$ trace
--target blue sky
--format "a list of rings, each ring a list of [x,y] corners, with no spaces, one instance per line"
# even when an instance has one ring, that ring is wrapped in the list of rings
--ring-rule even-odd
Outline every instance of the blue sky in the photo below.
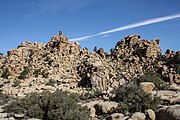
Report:
[[[91,51],[96,45],[98,48],[103,47],[107,51],[114,47],[117,42],[121,39],[130,34],[140,34],[142,39],[146,39],[150,40],[156,38],[160,38],[160,45],[163,51],[169,48],[175,51],[180,50],[180,18],[178,15],[180,15],[180,0],[0,0],[0,52],[6,53],[7,51],[17,47],[20,43],[24,41],[28,41],[46,43],[50,40],[51,36],[58,34],[58,31],[63,31],[64,35],[68,36],[72,40],[77,40],[75,38],[81,38],[81,37],[94,35],[96,36],[92,37],[78,41],[81,45],[82,48],[87,46]],[[120,30],[121,31],[110,32],[106,34],[98,35],[96,34],[100,33],[125,26],[139,23],[143,23],[144,21],[151,20],[171,16],[176,15],[174,18],[160,21],[161,22],[155,22],[151,24],[142,25],[137,27]]]

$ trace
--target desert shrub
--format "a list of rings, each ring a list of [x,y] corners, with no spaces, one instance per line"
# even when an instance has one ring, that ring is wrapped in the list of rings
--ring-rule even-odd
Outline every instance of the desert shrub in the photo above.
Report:
[[[179,74],[180,74],[180,54],[176,54],[173,58],[169,59],[166,64],[167,65],[169,66],[173,64],[173,67],[174,65],[176,69],[176,73]]]
[[[177,64],[176,67],[176,73],[179,74],[180,74],[180,64]]]
[[[4,55],[1,51],[0,54],[0,55]]]
[[[45,120],[86,120],[90,119],[89,112],[87,109],[78,105],[76,100],[70,95],[70,96],[65,92],[59,91],[57,91],[53,93],[48,92],[44,92],[40,94],[34,93],[33,93],[26,97],[13,102],[9,105],[5,107],[5,111],[21,114],[20,113],[26,114],[26,116],[33,118],[37,118]]]
[[[0,84],[0,88],[4,87],[4,84]]]
[[[47,57],[49,53],[44,53],[42,57],[44,58],[48,58]]]
[[[7,103],[13,99],[13,98],[7,95],[0,92],[0,105],[3,105]]]
[[[37,69],[32,73],[34,74],[37,79],[38,75],[41,75],[41,69]]]
[[[54,60],[49,60],[48,62],[48,66],[49,64],[51,66]]]
[[[135,80],[138,84],[142,82],[151,82],[155,85],[156,89],[160,90],[165,89],[169,86],[164,82],[159,74],[151,72],[149,72],[147,73],[146,74],[139,77],[140,78],[135,78]]]
[[[11,75],[9,69],[7,67],[3,72],[1,77],[7,79],[9,79],[7,78]]]
[[[16,87],[19,86],[20,82],[19,80],[14,80],[13,83],[12,87]]]
[[[49,73],[44,70],[43,71],[40,69],[36,69],[33,73],[37,79],[38,75],[42,75],[43,78],[48,78]]]
[[[145,112],[145,110],[150,109],[151,109],[155,110],[158,106],[160,103],[160,98],[155,96],[154,97],[150,94],[143,91],[137,84],[129,83],[129,84],[121,86],[120,86],[115,90],[114,91],[115,97],[111,98],[113,100],[119,103],[119,107],[118,107],[117,111],[126,114],[130,114],[136,112]]]
[[[179,64],[180,66],[180,54],[178,54],[174,56],[174,62],[175,64]]]
[[[44,70],[43,70],[41,74],[42,74],[43,78],[48,78],[49,74],[49,73]]]
[[[48,86],[46,85],[52,86],[59,85],[61,83],[55,80],[51,79],[44,85]]]
[[[180,74],[180,54],[177,54],[174,58],[176,70],[177,75],[178,74]]]
[[[29,72],[29,71],[28,67],[24,67],[24,69],[20,74],[18,78],[20,79],[24,79],[28,77],[27,76]]]
[[[80,95],[80,99],[83,100],[93,99],[100,98],[104,95],[102,91],[102,90],[97,89],[93,90],[91,89],[87,89],[87,92],[85,92]]]
[[[80,95],[76,93],[72,93],[68,96],[78,102],[80,101]]]
[[[95,52],[99,51],[97,50],[97,46],[95,46],[93,50]]]

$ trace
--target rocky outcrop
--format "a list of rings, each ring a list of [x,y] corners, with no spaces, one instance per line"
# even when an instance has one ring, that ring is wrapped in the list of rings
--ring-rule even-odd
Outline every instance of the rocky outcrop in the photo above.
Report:
[[[162,120],[180,120],[180,113],[179,115],[180,111],[180,105],[174,105],[170,106],[161,108],[157,111],[157,119]]]
[[[80,49],[80,45],[76,42],[69,41],[67,36],[63,36],[61,31],[57,36],[53,36],[47,44],[43,44],[36,42],[31,42],[27,41],[22,43],[15,49],[8,51],[7,55],[0,54],[0,90],[4,93],[16,97],[24,97],[33,92],[40,93],[44,91],[48,91],[53,92],[57,90],[66,91],[72,93],[79,93],[80,95],[89,94],[98,94],[99,97],[89,103],[84,103],[84,106],[87,106],[91,113],[91,117],[98,120],[97,116],[102,115],[109,115],[108,118],[114,120],[136,119],[141,120],[148,119],[155,120],[155,116],[154,111],[150,109],[145,111],[146,115],[143,113],[134,113],[131,118],[120,113],[116,113],[117,103],[110,101],[110,99],[113,95],[112,92],[117,86],[125,84],[144,74],[148,71],[159,74],[165,82],[169,82],[172,86],[167,90],[161,90],[155,91],[155,85],[150,82],[141,82],[139,87],[141,87],[143,91],[153,95],[157,94],[158,96],[169,104],[179,104],[179,95],[180,86],[179,88],[180,78],[180,51],[175,52],[170,50],[166,51],[165,55],[161,55],[161,49],[159,46],[160,39],[146,40],[141,40],[140,35],[130,35],[119,41],[113,50],[112,48],[110,53],[106,53],[103,48],[97,49],[93,52],[89,52],[87,48]],[[164,108],[165,110],[160,110],[160,116],[165,116],[169,114],[169,118],[172,118],[172,113],[177,119],[177,113],[173,111],[174,109],[178,110],[177,105]],[[170,112],[166,113],[166,110],[170,110]]]
[[[173,65],[178,63],[177,57],[179,54],[179,52],[175,52],[168,50],[161,60],[157,62],[161,53],[161,49],[158,45],[159,43],[159,39],[155,39],[151,41],[145,40],[141,40],[139,35],[130,35],[126,37],[117,43],[114,49],[109,54],[105,53],[103,48],[101,48],[97,51],[91,52],[84,48],[80,50],[80,46],[78,43],[69,41],[67,36],[63,36],[61,31],[57,36],[53,36],[47,44],[43,44],[35,42],[24,42],[15,49],[8,51],[8,55],[6,56],[1,55],[0,60],[0,76],[5,73],[2,79],[4,78],[8,79],[9,83],[2,88],[5,93],[9,94],[20,95],[24,93],[28,93],[26,89],[32,89],[28,91],[43,91],[45,87],[37,87],[40,86],[45,86],[50,81],[55,81],[52,90],[58,90],[69,91],[77,93],[82,93],[83,91],[82,87],[103,91],[107,94],[111,91],[116,87],[130,81],[134,78],[146,73],[146,71],[152,71],[160,73],[165,81],[167,81],[178,84],[179,79],[180,75],[176,73],[177,68]],[[19,83],[18,94],[11,91],[8,89],[15,83]],[[143,88],[146,89],[149,87],[147,86]],[[164,64],[166,63],[172,63],[170,64]],[[4,82],[7,80],[3,80]]]
[[[151,41],[145,40],[140,40],[140,35],[130,35],[126,37],[117,43],[115,49],[117,58],[118,57],[134,55],[137,55],[143,57],[153,57],[157,58],[161,53],[161,50],[159,46],[158,47],[159,41],[159,39],[155,39]]]
[[[180,96],[170,99],[169,103],[172,104],[180,104]]]

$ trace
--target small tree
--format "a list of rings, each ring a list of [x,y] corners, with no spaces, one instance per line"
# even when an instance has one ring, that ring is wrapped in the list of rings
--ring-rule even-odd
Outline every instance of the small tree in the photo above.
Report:
[[[174,56],[174,60],[175,64],[179,64],[180,66],[180,54],[178,54]]]
[[[1,53],[0,51],[0,55],[3,55],[2,51]]]
[[[113,54],[115,50],[114,48],[111,48],[110,51],[111,54]]]
[[[28,67],[24,67],[24,69],[21,73],[18,78],[20,79],[24,79],[28,77],[27,76],[29,72],[29,71]]]
[[[126,114],[137,112],[145,112],[145,110],[150,109],[151,109],[155,110],[158,106],[160,103],[160,98],[155,96],[154,97],[150,94],[143,91],[137,84],[129,83],[129,84],[121,86],[114,91],[115,97],[114,97],[111,99],[119,103],[119,108],[116,110],[119,112]]]
[[[93,50],[95,52],[97,52],[97,47],[95,46]]]
[[[176,65],[176,73],[179,74],[180,74],[180,64],[176,64],[175,67]]]
[[[3,105],[7,103],[13,99],[13,98],[7,95],[0,92],[0,105]]]
[[[19,86],[20,82],[19,80],[14,80],[13,83],[12,87],[16,87]]]
[[[3,72],[1,77],[6,78],[4,79],[9,79],[7,78],[11,75],[9,69],[7,67]]]
[[[160,75],[156,73],[150,72],[149,72],[144,75],[140,76],[140,77],[135,79],[135,80],[138,84],[142,82],[151,82],[155,85],[156,89],[163,90],[161,89],[166,89],[168,86],[162,79]]]

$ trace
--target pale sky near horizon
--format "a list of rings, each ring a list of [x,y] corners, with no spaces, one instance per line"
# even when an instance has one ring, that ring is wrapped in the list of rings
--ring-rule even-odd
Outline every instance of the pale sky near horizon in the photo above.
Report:
[[[58,31],[63,31],[64,35],[68,36],[72,40],[78,41],[82,47],[88,47],[91,51],[96,45],[98,48],[103,47],[108,52],[119,40],[130,34],[137,34],[141,35],[141,38],[151,40],[155,38],[160,38],[160,46],[163,52],[167,49],[171,49],[175,51],[180,50],[180,0],[111,0],[0,0],[0,14],[1,18],[0,23],[0,52],[5,53],[5,55],[7,51],[17,47],[20,43],[24,41],[28,41],[46,43],[50,40],[50,38],[58,33]]]

